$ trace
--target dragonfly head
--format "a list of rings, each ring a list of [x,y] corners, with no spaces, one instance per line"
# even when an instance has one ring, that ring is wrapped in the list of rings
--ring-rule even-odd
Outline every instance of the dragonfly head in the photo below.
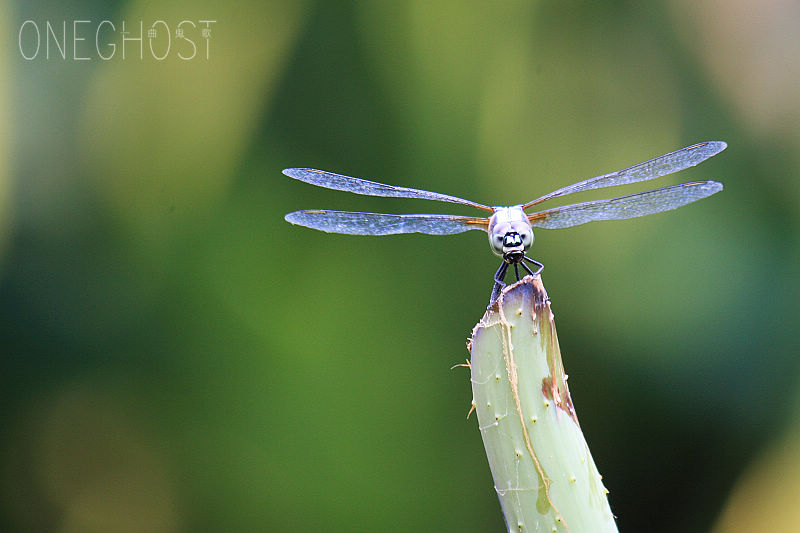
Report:
[[[492,216],[489,223],[488,230],[490,245],[493,252],[508,262],[514,263],[521,261],[527,251],[533,243],[534,237],[532,229],[526,215],[519,206],[504,208],[498,208]]]

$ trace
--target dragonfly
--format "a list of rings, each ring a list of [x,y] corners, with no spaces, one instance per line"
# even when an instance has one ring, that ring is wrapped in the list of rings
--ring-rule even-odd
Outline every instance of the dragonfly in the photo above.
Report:
[[[494,276],[494,283],[490,297],[490,305],[498,298],[505,284],[506,271],[513,265],[517,281],[520,279],[520,265],[527,274],[535,277],[541,273],[544,265],[526,255],[534,241],[533,228],[560,229],[595,221],[635,218],[674,209],[717,193],[723,189],[723,185],[715,181],[694,181],[614,198],[572,204],[527,214],[525,210],[551,199],[578,192],[645,181],[692,167],[724,150],[728,146],[723,141],[707,141],[688,146],[618,171],[593,177],[562,188],[523,204],[493,207],[457,197],[424,190],[390,185],[320,170],[305,168],[289,168],[282,171],[286,176],[320,187],[368,196],[414,198],[461,204],[491,213],[488,217],[441,214],[396,214],[310,209],[291,212],[284,219],[293,224],[332,233],[360,235],[382,235],[412,233],[448,235],[475,229],[487,231],[491,251],[503,259]]]

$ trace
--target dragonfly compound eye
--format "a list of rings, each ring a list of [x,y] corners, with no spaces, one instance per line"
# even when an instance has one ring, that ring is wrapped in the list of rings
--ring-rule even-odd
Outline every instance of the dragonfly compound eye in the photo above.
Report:
[[[498,255],[502,255],[504,248],[504,235],[500,233],[490,235],[489,243],[492,251]]]
[[[525,232],[521,234],[522,236],[523,245],[526,249],[530,247],[533,241],[533,233],[531,232]]]

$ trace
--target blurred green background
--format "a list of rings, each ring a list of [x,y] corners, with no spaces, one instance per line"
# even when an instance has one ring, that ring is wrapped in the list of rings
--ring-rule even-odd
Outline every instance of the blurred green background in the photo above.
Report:
[[[471,397],[467,370],[449,368],[467,357],[464,342],[485,309],[497,260],[479,231],[452,236],[353,237],[316,232],[284,223],[285,212],[314,207],[371,211],[477,213],[433,202],[355,196],[294,182],[279,172],[287,166],[308,166],[451,194],[493,205],[524,202],[572,182],[624,167],[701,140],[726,140],[729,149],[700,166],[660,180],[653,187],[699,179],[719,179],[726,191],[677,212],[538,233],[531,256],[543,262],[573,399],[622,531],[800,531],[800,366],[798,362],[800,191],[800,5],[792,2],[429,2],[150,2],[68,2],[6,2],[0,12],[4,52],[0,56],[0,313],[0,530],[12,532],[503,531],[503,521],[474,417],[465,421]],[[164,61],[153,58],[146,35],[121,53],[123,20],[130,38],[160,19],[168,25],[173,47]],[[570,197],[567,203],[643,190],[635,186]],[[195,57],[175,32],[182,21],[197,47]],[[62,59],[46,23],[66,45]],[[215,20],[204,41],[200,20]]]

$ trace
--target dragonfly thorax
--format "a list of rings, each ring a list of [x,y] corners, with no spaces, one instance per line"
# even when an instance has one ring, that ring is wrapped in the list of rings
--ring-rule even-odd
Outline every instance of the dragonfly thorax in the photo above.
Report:
[[[517,262],[521,261],[525,253],[533,243],[534,237],[531,225],[521,206],[497,207],[491,217],[488,226],[488,233],[490,245],[493,252],[509,262]]]

